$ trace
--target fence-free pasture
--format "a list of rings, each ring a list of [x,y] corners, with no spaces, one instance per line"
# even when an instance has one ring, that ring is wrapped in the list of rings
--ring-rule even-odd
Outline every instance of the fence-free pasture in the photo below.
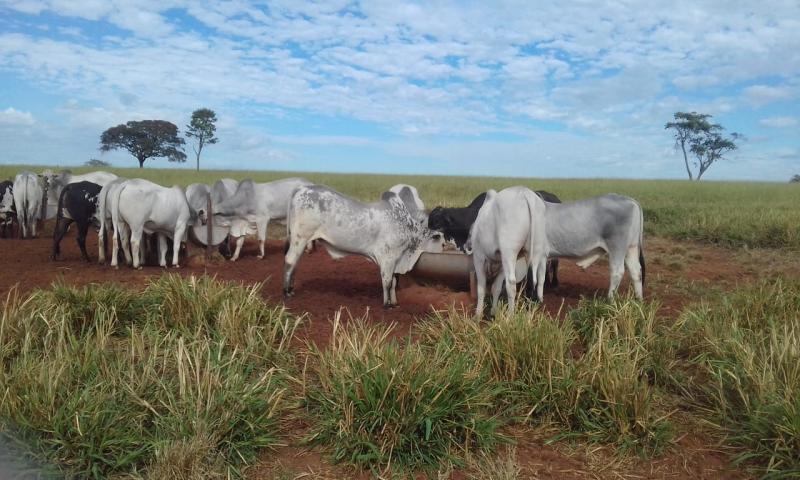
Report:
[[[758,281],[775,273],[769,265],[790,262],[800,244],[800,189],[795,185],[666,181],[511,179],[302,173],[306,177],[367,201],[399,182],[416,185],[427,207],[464,205],[482,190],[520,184],[551,191],[568,200],[611,191],[637,198],[645,210],[648,279],[645,302],[592,300],[594,292],[604,292],[608,274],[602,265],[585,273],[565,264],[561,287],[545,294],[545,306],[502,315],[492,323],[478,323],[457,307],[468,295],[443,288],[401,283],[399,308],[389,313],[379,310],[377,279],[364,259],[331,260],[320,250],[301,261],[308,289],[287,303],[291,313],[282,310],[279,281],[282,264],[280,243],[272,242],[266,260],[245,257],[235,264],[183,267],[179,276],[164,276],[158,267],[138,272],[81,263],[69,238],[64,261],[48,262],[49,240],[0,240],[3,269],[0,292],[20,281],[19,299],[11,295],[0,316],[0,439],[13,443],[15,453],[78,477],[173,478],[372,478],[376,473],[403,478],[412,472],[447,478],[559,478],[715,478],[788,477],[800,471],[800,356],[797,319],[800,312],[800,285],[788,278]],[[181,185],[229,176],[266,181],[294,174],[271,172],[164,170],[110,169],[119,175]],[[365,320],[352,322],[316,304],[348,307]],[[203,273],[245,283],[243,287],[209,280]],[[800,264],[796,261],[779,275],[796,277]],[[0,177],[10,177],[22,167],[0,167]],[[741,247],[780,247],[754,255]],[[64,283],[48,289],[49,279],[60,277]]]
[[[646,234],[737,247],[781,247],[800,248],[800,187],[796,184],[737,182],[693,182],[677,180],[548,179],[382,175],[210,170],[198,172],[188,169],[112,168],[107,170],[127,178],[144,178],[163,185],[186,185],[197,182],[212,183],[217,179],[227,177],[238,179],[250,178],[262,182],[297,175],[322,183],[365,201],[378,198],[382,192],[397,183],[408,183],[414,185],[428,208],[435,206],[464,206],[480,193],[490,188],[499,189],[514,185],[523,185],[538,190],[549,190],[565,201],[613,192],[637,199],[644,209]],[[0,166],[0,179],[12,177],[24,168],[39,172],[45,167]],[[71,169],[76,174],[97,170],[88,166]]]

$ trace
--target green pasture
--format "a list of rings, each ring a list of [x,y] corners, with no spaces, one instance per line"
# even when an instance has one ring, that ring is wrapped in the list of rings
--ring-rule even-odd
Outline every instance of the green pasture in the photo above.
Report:
[[[210,170],[198,172],[188,169],[112,168],[107,170],[128,178],[144,178],[165,185],[186,185],[197,182],[209,183],[224,177],[239,179],[251,178],[262,182],[298,175],[330,186],[362,200],[378,199],[380,193],[397,183],[414,184],[427,206],[464,206],[480,193],[490,188],[499,189],[514,185],[524,185],[536,190],[548,190],[566,201],[612,192],[630,196],[638,200],[644,209],[646,234],[682,240],[692,240],[733,247],[779,247],[800,248],[800,185],[750,182],[695,182],[672,180],[554,179],[479,177],[305,173],[262,171]],[[11,178],[25,166],[0,166],[0,178]],[[75,174],[96,170],[92,168],[71,168]],[[40,173],[45,167],[27,167]]]

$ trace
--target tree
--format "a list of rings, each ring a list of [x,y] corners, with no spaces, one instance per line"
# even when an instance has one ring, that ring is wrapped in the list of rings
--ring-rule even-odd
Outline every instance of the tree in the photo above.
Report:
[[[91,167],[111,167],[110,163],[99,159],[93,158],[92,158],[83,164],[86,166]]]
[[[790,183],[800,183],[800,174],[796,174],[790,179]]]
[[[190,124],[187,127],[186,136],[190,138],[197,138],[197,145],[192,147],[196,155],[196,167],[199,172],[199,160],[201,152],[205,145],[210,144],[215,144],[219,141],[215,136],[217,116],[214,111],[206,108],[202,108],[194,111],[192,115]]]
[[[737,148],[736,141],[743,139],[743,135],[733,132],[729,138],[723,137],[724,127],[718,124],[712,124],[709,120],[712,116],[708,114],[700,114],[696,112],[675,112],[674,117],[675,121],[666,123],[664,129],[675,129],[674,135],[676,148],[680,147],[683,154],[686,170],[690,180],[694,179],[688,159],[687,148],[694,156],[694,164],[697,169],[696,180],[700,180],[703,174],[717,161],[723,158],[724,154]]]
[[[165,157],[172,162],[186,162],[186,156],[183,151],[184,139],[178,136],[178,129],[176,125],[170,122],[162,120],[145,120],[141,121],[132,121],[109,128],[101,134],[101,151],[105,152],[116,149],[126,149],[137,158],[141,169],[146,159],[153,157]]]

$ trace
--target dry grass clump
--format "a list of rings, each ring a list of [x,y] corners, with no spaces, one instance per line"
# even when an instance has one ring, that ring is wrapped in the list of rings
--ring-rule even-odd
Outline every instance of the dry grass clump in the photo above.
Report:
[[[0,409],[3,437],[12,439],[22,454],[58,466],[67,476],[102,478],[112,475],[139,475],[149,478],[210,478],[239,476],[240,468],[253,458],[258,450],[278,443],[283,415],[293,404],[287,394],[290,366],[285,350],[299,320],[264,305],[251,289],[214,281],[168,276],[154,282],[140,295],[129,295],[115,285],[97,285],[77,289],[59,285],[48,291],[39,291],[24,301],[12,295],[5,307],[0,325],[0,390],[4,391]],[[218,292],[225,292],[227,299],[220,299]]]

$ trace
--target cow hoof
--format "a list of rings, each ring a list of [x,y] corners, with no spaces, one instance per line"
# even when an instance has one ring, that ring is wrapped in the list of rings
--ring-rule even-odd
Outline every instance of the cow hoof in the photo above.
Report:
[[[177,268],[175,269],[181,268],[180,265],[173,265],[172,268]]]
[[[257,255],[258,260],[259,259],[263,259],[264,257],[264,255]]]
[[[139,266],[134,268],[137,270],[142,270],[143,267],[141,266]]]
[[[283,295],[285,299],[286,299],[290,298],[294,296],[294,290],[292,289],[284,289]]]
[[[384,304],[383,306],[384,310],[391,310],[397,307],[397,304]]]

